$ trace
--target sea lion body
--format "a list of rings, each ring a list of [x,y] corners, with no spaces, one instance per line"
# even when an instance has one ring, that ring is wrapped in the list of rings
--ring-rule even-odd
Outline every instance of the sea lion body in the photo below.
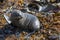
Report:
[[[24,29],[37,30],[40,28],[40,23],[37,17],[31,14],[20,12],[22,11],[15,10],[11,12],[11,17],[10,15],[9,19],[14,26],[19,27]],[[16,12],[16,13],[15,14],[15,12]],[[20,18],[21,17],[23,18]],[[16,19],[15,20],[15,18],[16,18]]]

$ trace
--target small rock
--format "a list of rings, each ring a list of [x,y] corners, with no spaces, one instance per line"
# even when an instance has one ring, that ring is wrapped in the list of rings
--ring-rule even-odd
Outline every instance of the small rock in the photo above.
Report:
[[[53,36],[49,36],[49,40],[55,40],[59,37],[58,36],[52,35]]]

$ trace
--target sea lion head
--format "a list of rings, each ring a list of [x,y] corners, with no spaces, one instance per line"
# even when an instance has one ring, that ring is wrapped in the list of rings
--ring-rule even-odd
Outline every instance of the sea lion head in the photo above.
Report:
[[[19,13],[20,12],[14,11],[12,11],[11,14],[10,20],[17,20],[17,21],[23,18],[22,17]]]

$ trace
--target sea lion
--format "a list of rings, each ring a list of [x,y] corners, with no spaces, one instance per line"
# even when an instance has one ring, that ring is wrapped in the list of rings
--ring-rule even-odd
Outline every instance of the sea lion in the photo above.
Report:
[[[35,16],[31,14],[21,12],[20,10],[12,10],[11,13],[6,13],[8,12],[4,13],[4,16],[8,23],[13,25],[14,26],[19,27],[25,29],[32,30],[36,30],[40,29],[40,23],[39,19]]]

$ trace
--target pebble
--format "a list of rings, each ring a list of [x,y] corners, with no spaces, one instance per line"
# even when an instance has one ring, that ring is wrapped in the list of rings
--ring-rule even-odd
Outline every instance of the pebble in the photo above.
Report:
[[[59,37],[58,36],[52,35],[53,36],[49,36],[49,40],[55,40]]]

